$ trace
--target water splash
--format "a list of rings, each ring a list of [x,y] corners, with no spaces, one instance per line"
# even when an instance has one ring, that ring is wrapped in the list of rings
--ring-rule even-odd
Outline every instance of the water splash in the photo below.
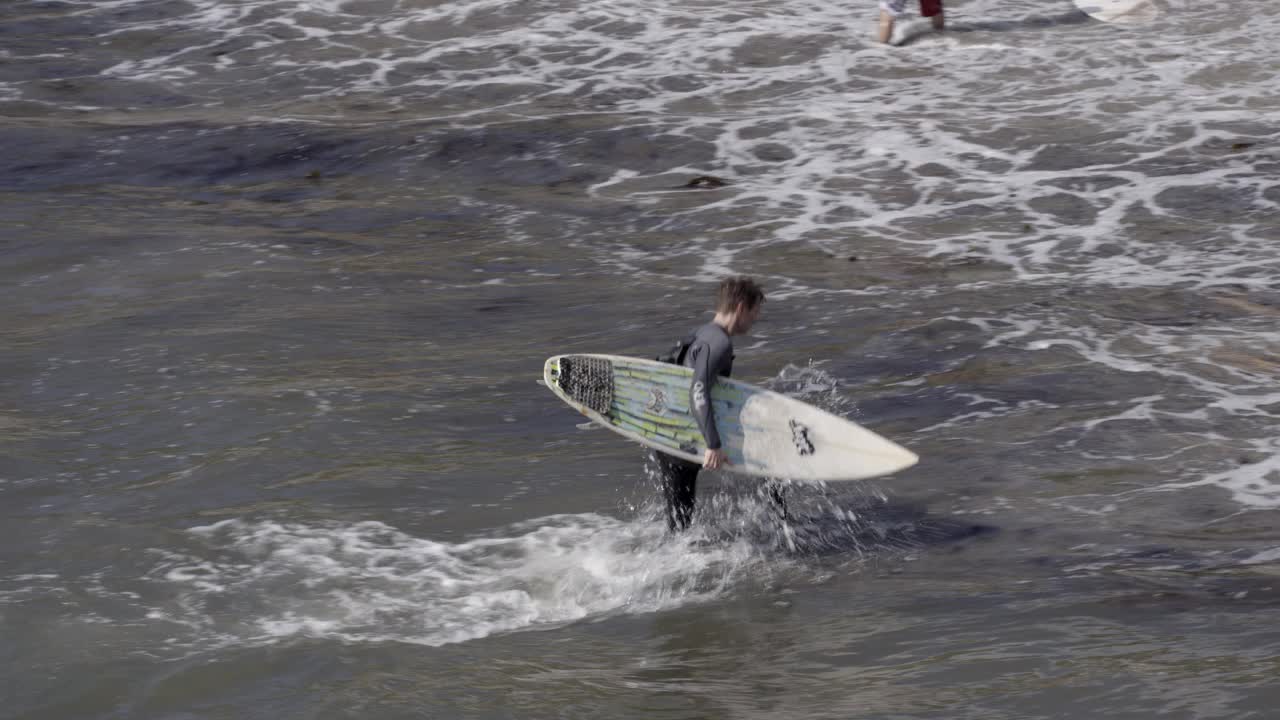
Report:
[[[395,641],[428,645],[455,643],[520,629],[552,626],[590,617],[650,612],[718,597],[753,568],[759,559],[745,542],[701,543],[699,534],[668,538],[660,526],[647,522],[627,522],[591,514],[546,517],[513,527],[513,534],[452,543],[414,537],[381,523],[310,524],[229,520],[189,530],[206,547],[202,553],[165,554],[150,579],[183,589],[178,604],[153,611],[152,617],[199,629],[204,637],[236,638],[238,642],[271,643],[294,637],[330,637],[352,642]]]

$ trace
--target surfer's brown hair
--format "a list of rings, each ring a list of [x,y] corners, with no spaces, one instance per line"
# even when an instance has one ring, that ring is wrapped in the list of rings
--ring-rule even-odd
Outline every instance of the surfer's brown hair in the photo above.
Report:
[[[732,312],[741,305],[748,310],[754,309],[764,302],[765,298],[764,292],[752,278],[745,276],[735,276],[726,278],[721,281],[718,289],[716,311],[726,313]]]

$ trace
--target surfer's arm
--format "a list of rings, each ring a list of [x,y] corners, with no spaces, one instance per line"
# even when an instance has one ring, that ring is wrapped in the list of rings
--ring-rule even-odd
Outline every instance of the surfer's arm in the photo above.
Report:
[[[707,343],[701,342],[689,349],[693,356],[693,374],[689,394],[689,408],[703,435],[708,449],[719,449],[722,444],[716,428],[710,395],[711,388],[716,378],[711,350]]]

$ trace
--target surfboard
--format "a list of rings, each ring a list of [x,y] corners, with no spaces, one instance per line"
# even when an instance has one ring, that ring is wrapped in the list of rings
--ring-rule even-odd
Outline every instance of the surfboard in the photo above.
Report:
[[[799,400],[740,381],[720,377],[710,391],[714,418],[730,465],[724,469],[746,475],[814,481],[850,481],[885,475],[910,467],[919,460],[914,453],[853,422]],[[560,399],[595,422],[635,442],[696,463],[702,461],[706,443],[689,409],[688,398],[693,370],[681,366],[637,358],[604,354],[569,354],[550,357],[544,363],[543,381]]]
[[[1125,24],[1134,24],[1148,22],[1159,16],[1159,7],[1151,0],[1073,0],[1077,8],[1095,19],[1105,22]]]

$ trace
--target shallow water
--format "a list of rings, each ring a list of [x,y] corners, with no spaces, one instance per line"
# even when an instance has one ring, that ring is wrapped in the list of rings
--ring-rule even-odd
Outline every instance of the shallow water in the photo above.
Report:
[[[457,2],[300,0],[13,2],[0,6],[0,286],[10,301],[0,353],[0,632],[6,718],[494,717],[847,718],[1270,717],[1277,657],[1278,443],[1277,129],[1280,8],[1171,1],[1146,25],[1098,24],[1063,2],[950,2],[946,36],[909,19],[899,48],[870,43],[875,9],[812,3]],[[759,276],[770,297],[754,336],[739,339],[734,373],[853,418],[921,454],[918,467],[874,482],[790,487],[788,522],[743,477],[703,475],[699,520],[686,537],[664,535],[658,491],[638,448],[582,421],[535,382],[546,355],[575,351],[654,355],[704,316],[718,276],[731,271]]]

